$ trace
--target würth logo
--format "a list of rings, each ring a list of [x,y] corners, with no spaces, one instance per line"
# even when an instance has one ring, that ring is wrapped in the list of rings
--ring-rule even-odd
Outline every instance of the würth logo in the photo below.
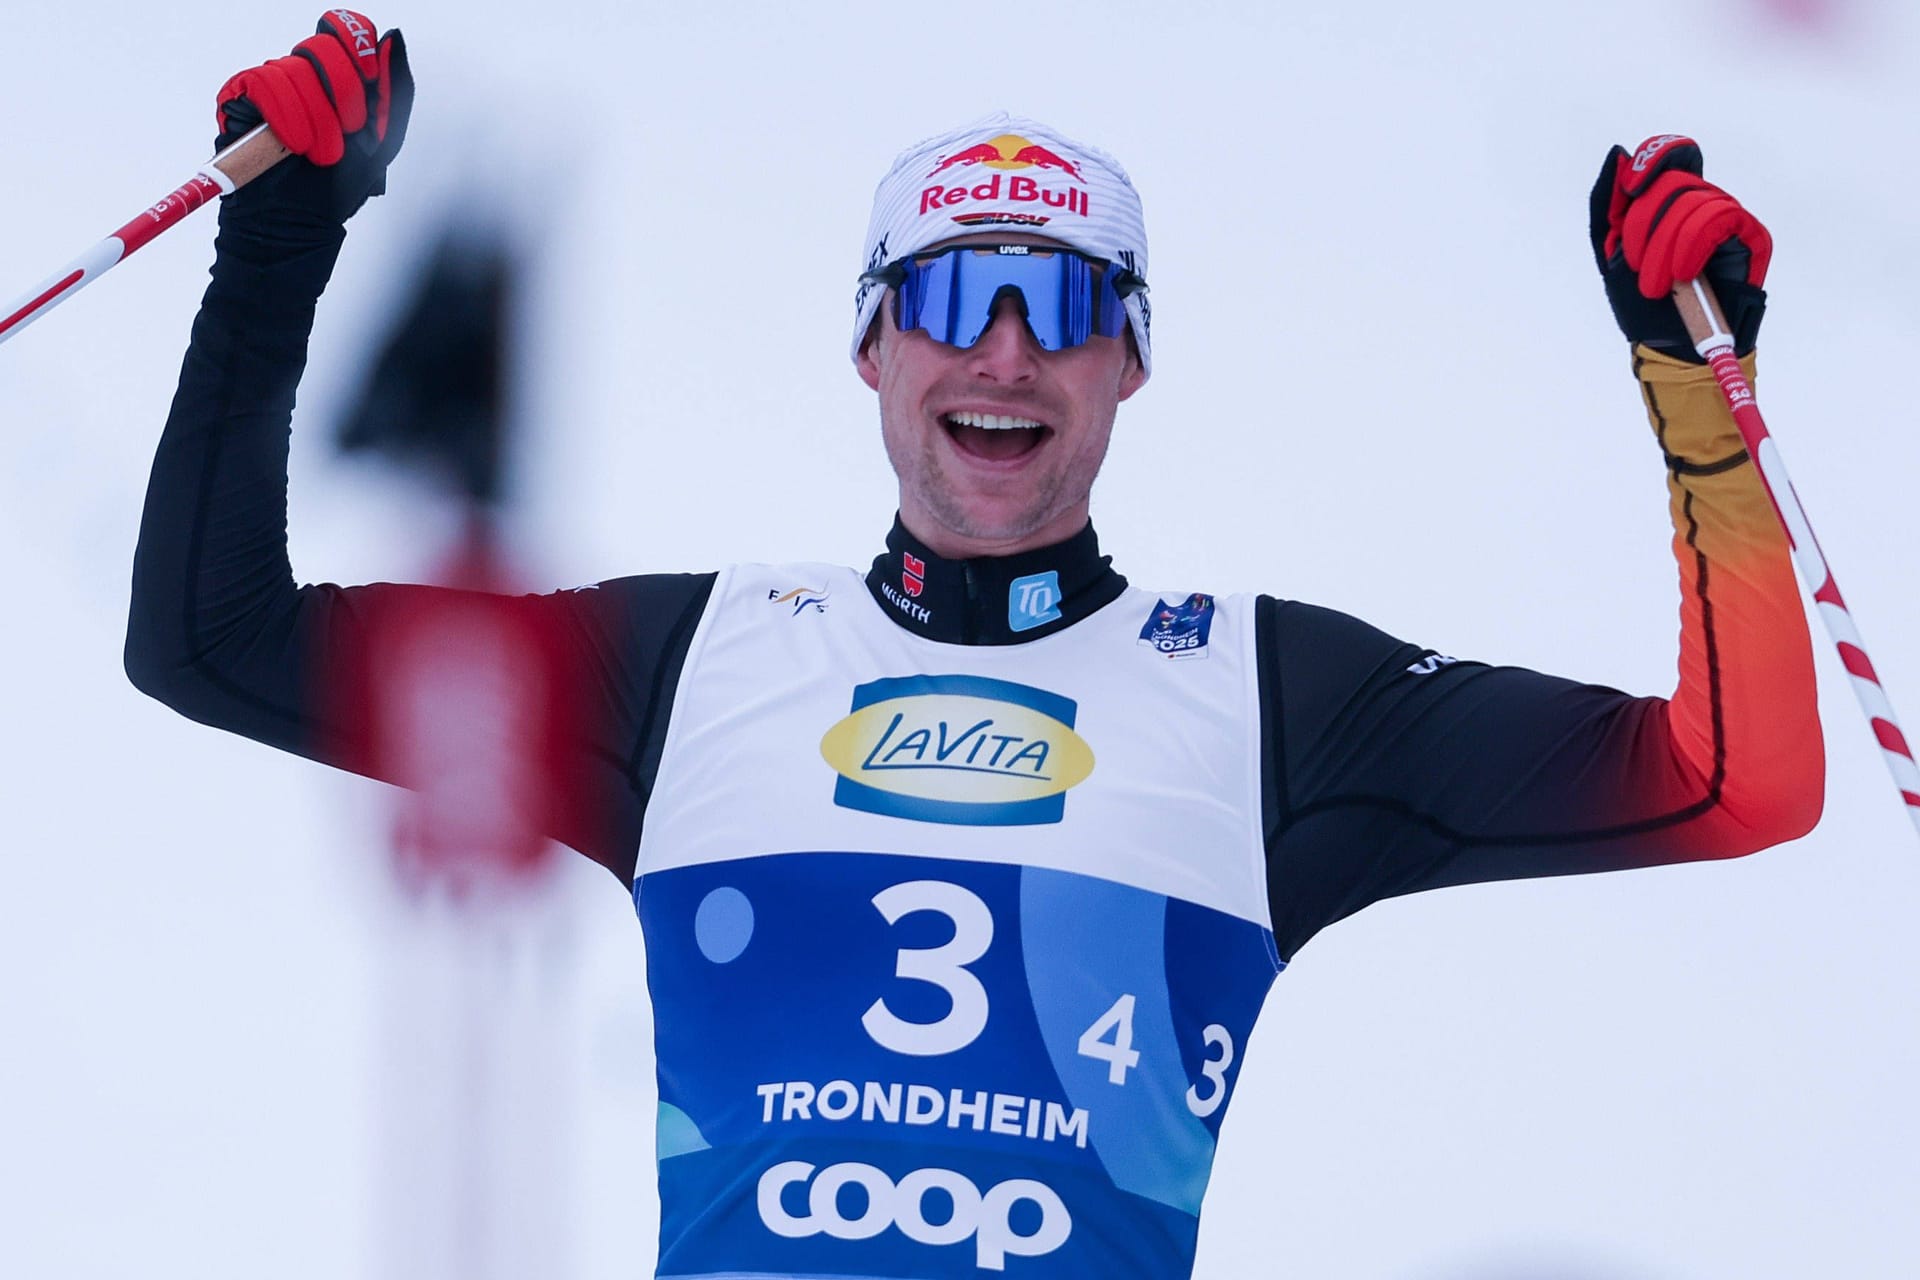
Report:
[[[924,591],[926,570],[924,561],[910,553],[902,552],[902,584],[907,596],[916,598]]]

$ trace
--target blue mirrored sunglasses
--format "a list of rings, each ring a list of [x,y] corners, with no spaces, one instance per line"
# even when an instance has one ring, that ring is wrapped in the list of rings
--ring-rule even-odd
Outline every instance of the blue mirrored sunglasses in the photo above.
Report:
[[[1106,261],[1066,249],[1024,244],[966,244],[907,258],[862,276],[893,288],[893,317],[899,330],[922,329],[935,340],[962,348],[972,347],[986,330],[1002,295],[1012,294],[1022,306],[1028,326],[1042,349],[1053,351],[1080,346],[1092,336],[1119,337],[1127,324],[1124,297],[1146,289],[1145,280]]]

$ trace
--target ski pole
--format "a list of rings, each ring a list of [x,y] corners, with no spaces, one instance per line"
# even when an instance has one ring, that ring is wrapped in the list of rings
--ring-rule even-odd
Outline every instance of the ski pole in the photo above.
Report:
[[[1734,351],[1734,341],[1718,303],[1702,277],[1675,287],[1673,296],[1695,347],[1714,373],[1749,454],[1787,534],[1795,563],[1834,644],[1916,829],[1920,829],[1920,769],[1799,500]]]
[[[234,192],[291,154],[265,124],[258,126],[204,164],[186,182],[28,292],[0,306],[0,344],[4,342],[211,199]]]

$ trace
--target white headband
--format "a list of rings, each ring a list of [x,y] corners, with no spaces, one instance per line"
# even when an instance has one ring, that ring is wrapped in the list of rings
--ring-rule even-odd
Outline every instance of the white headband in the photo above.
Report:
[[[1147,245],[1142,207],[1132,183],[1117,161],[1098,149],[1072,141],[1037,121],[1000,112],[948,133],[919,142],[901,153],[878,185],[865,244],[864,270],[877,270],[945,240],[972,232],[1001,228],[1040,234],[1089,255],[1113,262],[1146,279]],[[856,360],[886,290],[875,282],[864,278],[857,287],[852,352]],[[1149,304],[1143,291],[1127,296],[1125,304],[1144,372],[1151,373]]]

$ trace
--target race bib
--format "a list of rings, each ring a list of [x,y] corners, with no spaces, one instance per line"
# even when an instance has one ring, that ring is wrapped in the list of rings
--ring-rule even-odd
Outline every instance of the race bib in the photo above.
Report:
[[[1214,1147],[1251,1027],[1277,968],[1266,929],[1241,918],[1092,876],[1033,867],[874,853],[799,852],[704,864],[648,873],[634,891],[647,942],[660,1086],[661,1276],[967,1277],[1006,1273],[1065,1278],[1188,1274]]]

